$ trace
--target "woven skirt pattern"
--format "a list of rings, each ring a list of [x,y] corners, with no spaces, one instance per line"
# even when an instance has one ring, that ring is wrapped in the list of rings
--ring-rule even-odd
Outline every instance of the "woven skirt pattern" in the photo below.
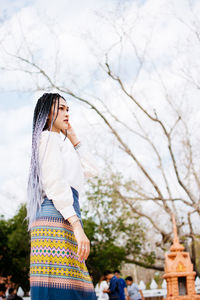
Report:
[[[47,198],[46,197],[36,220],[32,225],[31,234],[31,259],[30,272],[31,300],[37,300],[72,299],[76,300],[81,299],[90,299],[95,300],[96,298],[93,285],[84,260],[79,260],[77,254],[77,243],[71,226],[56,209],[52,201]],[[77,200],[77,194],[75,189],[73,192],[75,203]]]

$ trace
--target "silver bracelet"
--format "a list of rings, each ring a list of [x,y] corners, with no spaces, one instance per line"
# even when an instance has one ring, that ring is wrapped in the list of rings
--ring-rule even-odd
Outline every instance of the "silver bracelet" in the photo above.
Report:
[[[76,146],[74,146],[75,151],[76,150],[81,147],[81,146],[82,145],[80,141]]]

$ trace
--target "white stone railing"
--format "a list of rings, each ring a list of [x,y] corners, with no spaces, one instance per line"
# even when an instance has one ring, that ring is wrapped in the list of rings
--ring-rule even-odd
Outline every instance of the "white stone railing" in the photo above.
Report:
[[[140,281],[139,286],[139,287],[142,291],[144,296],[144,298],[152,299],[161,297],[162,298],[166,297],[167,293],[167,285],[165,280],[163,280],[162,284],[162,288],[160,289],[158,289],[158,285],[156,284],[155,280],[152,280],[151,285],[150,283],[150,288],[151,289],[147,290],[145,285],[143,281]],[[198,276],[195,281],[195,286],[197,294],[200,294],[200,279]]]
[[[167,287],[166,282],[167,281],[163,280],[161,289],[158,289],[158,285],[156,283],[153,279],[150,285],[150,289],[148,291],[144,282],[140,280],[139,287],[142,291],[145,299],[159,299],[160,296],[160,299],[166,297],[167,293]],[[200,279],[198,276],[195,281],[195,286],[197,294],[200,294]],[[17,294],[23,298],[25,300],[30,300],[30,297],[23,297],[24,294],[24,293],[21,287],[19,287]]]
[[[154,279],[151,283],[150,285],[150,289],[148,290],[147,291],[146,286],[143,281],[140,281],[139,286],[139,287],[142,291],[144,296],[144,298],[155,298],[162,297],[164,298],[167,294],[166,283],[165,279],[162,284],[162,289],[158,289],[158,286]]]

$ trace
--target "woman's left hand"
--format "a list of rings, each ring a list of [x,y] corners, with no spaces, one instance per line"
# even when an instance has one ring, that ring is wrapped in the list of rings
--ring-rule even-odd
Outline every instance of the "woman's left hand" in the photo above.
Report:
[[[76,136],[75,132],[70,123],[68,122],[67,136],[69,137],[74,136]]]
[[[68,123],[67,136],[73,145],[76,145],[79,141],[79,140],[76,135],[74,130],[69,122]],[[66,135],[66,132],[63,130],[61,130],[64,135]]]

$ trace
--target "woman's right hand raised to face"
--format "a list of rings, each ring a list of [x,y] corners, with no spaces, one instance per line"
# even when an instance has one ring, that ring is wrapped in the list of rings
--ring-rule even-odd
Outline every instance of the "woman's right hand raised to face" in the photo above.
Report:
[[[90,242],[85,233],[82,227],[80,221],[77,219],[77,215],[75,218],[71,217],[68,220],[71,224],[73,228],[74,234],[78,245],[78,249],[77,254],[80,260],[85,259],[85,261],[88,257],[90,252]]]

